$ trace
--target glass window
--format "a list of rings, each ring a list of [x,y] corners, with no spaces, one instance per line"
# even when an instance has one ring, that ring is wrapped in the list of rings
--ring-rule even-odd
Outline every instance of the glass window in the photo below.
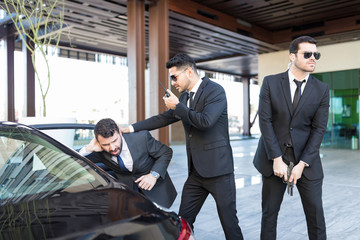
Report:
[[[359,137],[359,79],[360,77],[359,70],[349,70],[345,71],[340,71],[328,73],[314,74],[318,79],[328,84],[330,89],[330,101],[329,118],[327,127],[327,131],[324,137],[323,146],[335,147],[336,148],[359,149],[359,145],[358,141]]]
[[[96,173],[93,168],[82,160],[74,157],[62,151],[36,134],[31,130],[23,128],[0,126],[0,205],[10,202],[17,202],[26,199],[41,198],[58,195],[67,192],[79,192],[94,189],[107,184],[106,180]]]

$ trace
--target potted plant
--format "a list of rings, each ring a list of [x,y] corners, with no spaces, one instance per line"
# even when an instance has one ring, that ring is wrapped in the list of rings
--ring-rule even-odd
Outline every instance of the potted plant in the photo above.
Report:
[[[64,0],[36,0],[32,1],[28,0],[3,0],[3,3],[0,3],[0,7],[5,11],[11,19],[13,25],[22,41],[22,42],[31,53],[32,63],[36,77],[39,86],[42,99],[42,116],[46,117],[46,98],[49,90],[51,78],[49,63],[47,57],[47,52],[49,44],[57,48],[58,46],[64,25],[64,10],[65,4]],[[47,71],[47,77],[43,79],[40,77],[38,69],[35,63],[35,53],[43,59],[45,63]]]
[[[47,56],[48,46],[58,47],[64,25],[65,1],[63,0],[3,0],[0,6],[7,14],[10,18],[17,33],[22,42],[30,52],[31,54],[32,63],[39,87],[42,100],[42,117],[25,117],[20,119],[18,121],[26,124],[47,123],[53,123],[76,122],[75,118],[71,117],[63,118],[46,116],[46,99],[50,86],[51,78],[49,62]],[[60,134],[59,131],[44,131],[59,141],[71,146],[74,138],[74,130],[62,130]],[[41,58],[45,64],[47,76],[43,78],[40,76],[38,67],[35,61],[35,56]]]

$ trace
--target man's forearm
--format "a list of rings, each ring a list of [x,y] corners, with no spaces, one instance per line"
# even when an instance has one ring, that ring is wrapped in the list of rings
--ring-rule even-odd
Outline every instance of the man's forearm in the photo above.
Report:
[[[85,157],[86,156],[92,153],[90,151],[89,153],[86,149],[86,146],[82,147],[79,151],[79,154]]]
[[[174,122],[179,119],[174,119],[171,114],[170,111],[173,112],[173,110],[169,110],[167,111],[162,113],[144,120],[137,122],[131,125],[133,126],[134,132],[137,132],[142,130],[146,130],[150,131],[156,129],[160,129],[158,128],[164,127]]]

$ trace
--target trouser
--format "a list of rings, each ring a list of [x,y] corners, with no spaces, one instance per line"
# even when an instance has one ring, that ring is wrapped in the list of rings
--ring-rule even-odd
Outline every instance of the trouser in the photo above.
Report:
[[[309,239],[312,240],[320,240],[326,239],[326,229],[322,201],[322,187],[323,179],[309,180],[303,175],[297,182],[296,186],[299,192],[301,199],[306,219]],[[270,177],[263,176],[262,197],[262,211],[261,234],[261,240],[276,240],[276,231],[278,214],[287,185],[283,181],[282,179],[272,174]],[[287,150],[287,160],[293,161],[294,157],[289,156],[289,152]]]
[[[214,197],[216,203],[217,211],[227,240],[228,239],[239,240],[243,239],[242,233],[238,223],[239,222],[236,213],[236,193],[235,182],[233,173],[217,177],[209,178],[204,178],[195,172],[192,171],[185,183],[183,189],[181,202],[179,211],[179,215],[189,222],[192,228],[195,221],[196,217],[199,212],[209,193]]]

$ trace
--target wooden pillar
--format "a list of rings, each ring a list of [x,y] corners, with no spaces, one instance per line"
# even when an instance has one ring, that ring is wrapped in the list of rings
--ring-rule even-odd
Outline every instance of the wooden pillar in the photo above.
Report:
[[[245,136],[249,136],[251,135],[250,130],[250,79],[248,78],[242,78],[243,88],[243,135]]]
[[[129,91],[129,122],[131,123],[145,119],[145,23],[144,19],[145,7],[144,1],[136,0],[128,0],[127,5],[127,12],[128,16],[127,23],[127,34],[128,50],[127,54],[128,60],[128,69]]]
[[[7,117],[8,121],[14,121],[16,120],[15,115],[15,99],[14,68],[14,62],[15,42],[15,36],[13,35],[8,35],[6,38],[6,42],[7,62],[7,107],[8,105]]]
[[[35,116],[35,73],[34,68],[32,62],[31,53],[23,43],[23,48],[25,62],[26,74],[26,116]]]
[[[150,96],[154,96],[150,100],[150,114],[151,116],[167,110],[163,100],[164,92],[163,88],[159,85],[159,81],[168,89],[169,87],[168,70],[165,65],[169,58],[169,35],[168,4],[168,0],[160,0],[149,6],[149,54],[150,76]],[[168,145],[169,145],[169,127],[165,127],[158,130],[158,140]]]

